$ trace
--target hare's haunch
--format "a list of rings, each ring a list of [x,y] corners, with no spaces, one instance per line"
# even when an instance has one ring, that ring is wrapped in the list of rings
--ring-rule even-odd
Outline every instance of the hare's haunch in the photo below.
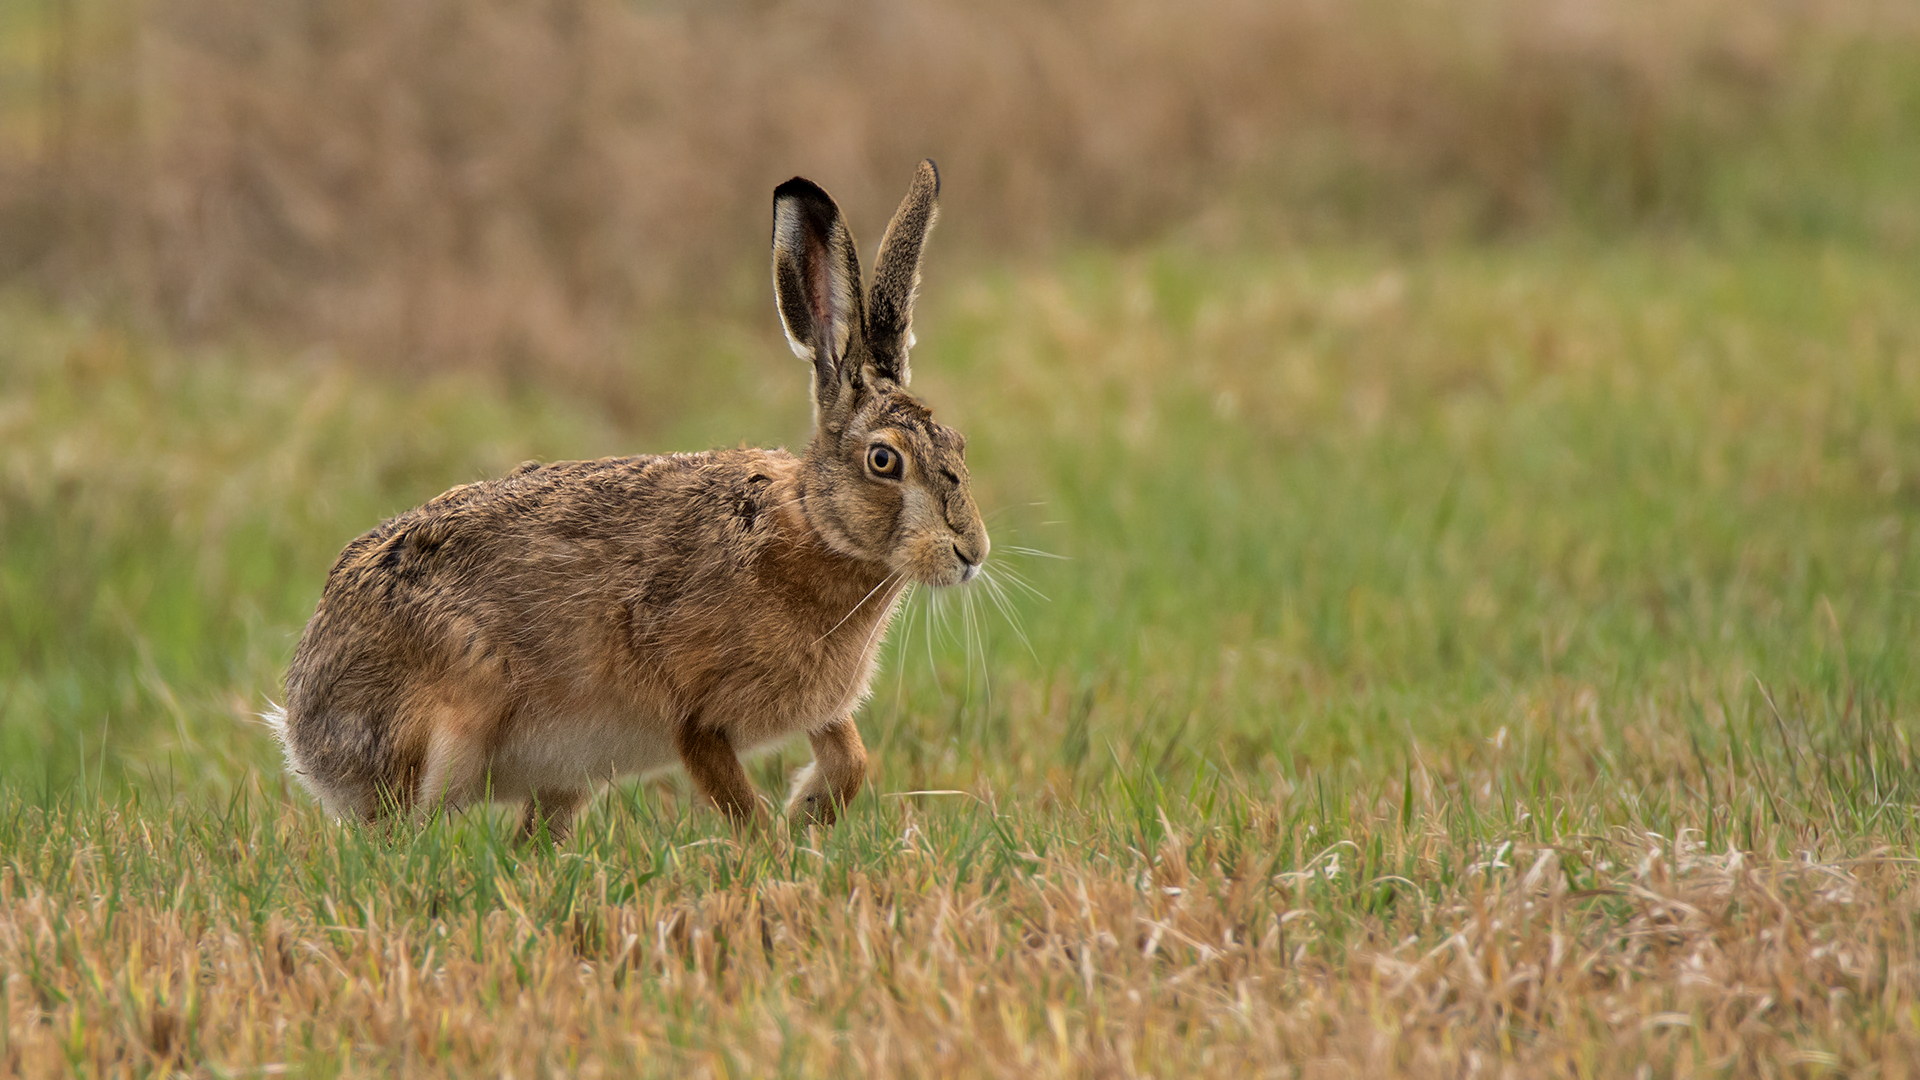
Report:
[[[867,758],[851,714],[867,693],[888,621],[909,582],[949,587],[972,579],[990,543],[969,491],[963,440],[907,392],[912,310],[922,247],[935,218],[938,174],[924,161],[882,241],[870,287],[864,290],[853,240],[835,203],[815,184],[796,177],[774,191],[773,274],[778,308],[793,350],[812,365],[816,428],[804,453],[750,449],[525,465],[501,479],[457,487],[353,540],[335,563],[288,672],[285,709],[273,713],[292,770],[334,815],[372,820],[394,811],[420,815],[489,798],[527,801],[526,830],[560,836],[600,782],[682,764],[699,790],[737,822],[756,817],[756,800],[737,755],[800,731],[808,734],[815,760],[796,774],[787,809],[825,823],[862,787]]]

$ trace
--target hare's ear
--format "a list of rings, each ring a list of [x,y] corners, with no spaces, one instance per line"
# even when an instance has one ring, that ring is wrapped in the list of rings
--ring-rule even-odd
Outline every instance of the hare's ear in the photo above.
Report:
[[[873,375],[906,387],[910,377],[908,354],[914,342],[911,326],[912,308],[920,281],[920,265],[923,247],[937,216],[939,175],[932,159],[921,161],[908,192],[890,223],[881,242],[869,297],[866,332]]]
[[[847,392],[857,373],[845,369],[863,323],[859,265],[852,238],[833,199],[812,182],[796,176],[775,189],[772,261],[777,304],[793,352],[815,367],[815,400],[822,422],[845,410]]]

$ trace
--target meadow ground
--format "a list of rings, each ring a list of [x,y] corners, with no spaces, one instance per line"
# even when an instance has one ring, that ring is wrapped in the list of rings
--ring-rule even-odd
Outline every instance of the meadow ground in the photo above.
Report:
[[[915,387],[968,436],[975,485],[995,538],[998,587],[915,601],[896,628],[863,728],[875,781],[835,831],[736,838],[673,777],[608,792],[559,851],[514,846],[504,814],[474,813],[391,835],[335,826],[286,781],[258,722],[335,552],[384,515],[522,460],[800,440],[805,378],[766,319],[654,331],[627,354],[643,413],[616,423],[564,394],[460,377],[390,378],[313,354],[259,362],[264,345],[191,349],[17,299],[0,304],[0,1064],[5,1074],[779,1076],[1901,1075],[1920,1054],[1920,767],[1913,756],[1920,685],[1920,264],[1902,253],[1815,242],[1699,243],[1645,236],[1615,245],[1547,238],[1411,254],[1342,246],[1225,259],[1178,247],[1073,256],[1002,273],[929,271]],[[749,766],[769,793],[806,752],[792,745]]]

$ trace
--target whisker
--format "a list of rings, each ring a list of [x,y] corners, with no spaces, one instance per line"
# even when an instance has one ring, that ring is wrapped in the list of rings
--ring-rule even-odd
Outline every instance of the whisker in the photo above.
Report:
[[[987,512],[982,515],[982,519],[983,523],[990,523],[1004,514],[1018,508],[1018,504],[1005,504],[991,511]]]
[[[943,589],[938,595],[938,604],[937,609],[948,646],[958,645],[964,650],[964,638],[961,631],[957,628],[956,615],[960,605],[953,595]]]
[[[900,638],[899,654],[896,658],[896,674],[895,713],[896,720],[904,711],[904,691],[907,647],[910,643],[914,617],[915,602],[918,598],[917,593],[917,582],[909,581],[902,590],[902,603],[908,606],[907,621],[907,628]]]
[[[1071,557],[1034,548],[1014,545],[1005,545],[1003,550],[1033,557],[1052,559],[1062,561],[1072,561]]]
[[[980,580],[986,585],[989,596],[1032,657],[1038,662],[1038,656],[1018,617],[1018,613],[1005,593],[1004,588],[994,575],[984,569]]]
[[[960,643],[963,653],[963,674],[965,681],[965,692],[964,705],[971,705],[973,700],[974,679],[974,656],[971,619],[970,618],[970,593],[961,592],[958,597]]]
[[[971,592],[961,592],[959,596],[960,622],[964,660],[964,671],[968,681],[969,701],[973,685],[973,676],[976,659],[974,645]]]
[[[964,610],[965,593],[955,593],[942,597],[942,606],[948,630],[948,640],[962,649],[964,654],[967,644],[965,633]]]
[[[844,616],[825,633],[814,640],[813,645],[817,645],[846,623],[848,619],[876,593],[898,575],[898,571],[890,571]]]
[[[1010,567],[1002,565],[997,572],[1009,583],[1026,593],[1042,601],[1051,602],[1051,598],[1033,586],[1017,571]]]
[[[926,604],[923,622],[926,651],[929,667],[937,688],[944,697],[946,690],[940,679],[939,672],[934,653],[934,640],[935,620],[940,607],[940,595],[938,591],[930,589],[926,595]]]
[[[868,649],[872,647],[876,636],[880,634],[887,629],[890,623],[890,618],[884,617],[876,620],[861,648],[860,654],[864,656]],[[889,600],[891,604],[897,597],[897,593],[894,598]],[[870,591],[869,596],[872,595]]]
[[[983,707],[990,712],[992,701],[992,693],[990,673],[988,663],[984,622],[976,611],[975,597],[972,592],[964,594],[964,607],[967,623],[972,633],[973,643],[969,645],[970,658],[977,644],[979,659],[979,664],[983,694]]]

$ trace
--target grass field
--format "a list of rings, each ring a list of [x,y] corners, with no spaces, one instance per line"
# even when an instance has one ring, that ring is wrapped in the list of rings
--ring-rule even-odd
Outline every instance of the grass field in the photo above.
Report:
[[[1920,266],[1903,250],[1810,242],[1698,243],[1649,235],[1619,244],[1551,238],[1414,253],[1341,246],[1224,258],[1171,245],[962,276],[930,269],[915,387],[965,433],[1003,589],[918,600],[895,630],[874,699],[860,716],[877,781],[835,832],[737,838],[674,777],[605,794],[561,851],[515,848],[508,819],[479,812],[392,836],[334,826],[285,779],[258,723],[335,552],[384,515],[522,460],[801,440],[806,376],[765,320],[662,329],[634,342],[626,361],[645,408],[612,420],[563,392],[451,377],[403,380],[243,343],[196,350],[14,298],[0,315],[0,1073],[28,1075],[1061,1075],[1901,1075],[1920,1054],[1920,770],[1914,759],[1920,572]],[[749,766],[769,793],[806,752],[795,745]]]

